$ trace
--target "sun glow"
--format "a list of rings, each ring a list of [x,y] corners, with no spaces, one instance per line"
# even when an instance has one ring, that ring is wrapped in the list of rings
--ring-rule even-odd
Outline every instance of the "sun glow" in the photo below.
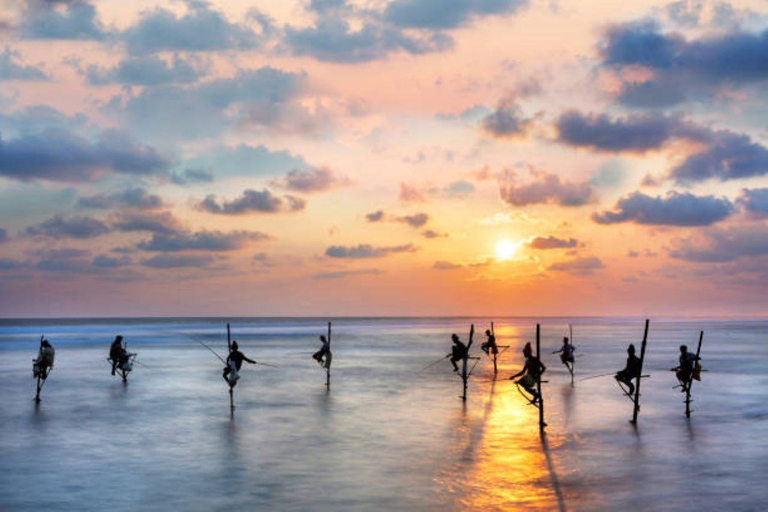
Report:
[[[496,245],[495,250],[497,259],[501,261],[508,260],[513,258],[519,246],[519,243],[515,243],[508,239],[504,239],[499,241]]]

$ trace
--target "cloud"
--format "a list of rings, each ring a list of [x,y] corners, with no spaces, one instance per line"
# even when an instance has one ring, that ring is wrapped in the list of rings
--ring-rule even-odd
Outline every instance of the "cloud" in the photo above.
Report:
[[[7,45],[5,49],[0,55],[0,81],[10,80],[31,81],[42,81],[49,80],[49,77],[41,68],[29,65],[22,64],[17,61],[20,56],[19,52],[11,49]]]
[[[0,271],[9,271],[18,270],[24,268],[28,266],[27,262],[15,260],[13,259],[0,257]]]
[[[110,275],[114,269],[128,266],[133,262],[128,256],[116,257],[101,254],[91,259],[89,251],[70,248],[46,250],[36,251],[35,255],[40,258],[34,265],[35,269],[46,272],[86,274]]]
[[[327,248],[325,253],[327,257],[336,258],[361,259],[368,258],[377,258],[385,256],[389,254],[398,253],[410,253],[415,252],[419,249],[411,244],[395,246],[377,247],[367,244],[360,244],[356,246],[331,246]]]
[[[436,118],[441,120],[450,121],[459,120],[465,122],[474,122],[479,121],[494,112],[489,107],[480,104],[476,104],[457,113],[440,113],[436,114]]]
[[[427,224],[430,220],[430,216],[426,213],[418,213],[416,214],[403,216],[394,218],[395,222],[405,223],[414,228],[419,228]]]
[[[531,170],[530,174],[535,178],[533,182],[521,185],[517,184],[517,176],[515,172],[507,170],[499,178],[501,198],[510,205],[519,207],[534,204],[554,203],[565,207],[576,207],[584,205],[590,202],[594,199],[593,189],[588,182],[575,183],[562,181],[558,175],[535,170]]]
[[[604,268],[604,265],[600,259],[596,257],[578,257],[570,260],[551,264],[548,268],[549,270],[569,273],[575,275],[591,275],[596,270]]]
[[[305,193],[309,193],[325,191],[334,188],[346,186],[351,183],[348,179],[339,177],[331,170],[324,167],[304,170],[296,169],[290,171],[284,179],[273,182],[274,185],[288,190]]]
[[[447,261],[439,260],[441,261],[435,261],[432,268],[439,270],[453,270],[463,268],[463,265],[454,263]]]
[[[418,35],[411,35],[394,26],[382,23],[377,20],[365,20],[358,29],[353,29],[348,20],[330,16],[321,18],[315,25],[304,28],[295,28],[288,25],[285,29],[284,44],[288,47],[293,55],[312,57],[320,61],[344,63],[359,63],[382,59],[395,52],[404,52],[415,55],[446,51],[453,47],[453,39],[441,33],[430,33]]]
[[[711,132],[708,148],[688,156],[683,162],[670,170],[669,175],[677,184],[688,184],[709,179],[715,179],[722,181],[762,176],[768,174],[768,149],[764,146],[754,142],[747,135],[737,134],[727,131]]]
[[[252,126],[260,126],[283,131],[312,131],[318,128],[317,119],[323,112],[312,114],[298,101],[306,90],[307,74],[302,72],[288,72],[266,66],[258,69],[240,69],[232,77],[212,79],[188,86],[168,85],[146,88],[136,95],[117,95],[110,103],[110,108],[129,123],[138,131],[149,136],[170,139],[194,139],[214,136],[229,128],[236,127],[242,129]]]
[[[734,210],[733,204],[726,198],[717,198],[713,196],[698,196],[688,193],[680,193],[672,191],[664,197],[651,197],[639,192],[634,192],[620,199],[613,210],[593,214],[592,219],[598,224],[610,224],[626,222],[648,225],[689,226],[706,226],[723,220],[729,216]]]
[[[498,138],[515,138],[525,136],[533,121],[529,118],[525,118],[519,106],[514,101],[506,99],[501,101],[495,111],[485,117],[481,121],[481,127],[484,132],[489,135]]]
[[[704,148],[692,152],[669,171],[668,176],[679,184],[688,184],[714,178],[722,181],[768,175],[768,148],[753,141],[749,136],[724,130],[714,130],[685,121],[682,117],[659,114],[632,115],[621,118],[612,118],[606,115],[583,114],[573,109],[562,114],[557,121],[558,141],[566,145],[589,148],[597,151],[618,152],[642,152],[661,148],[675,139],[691,141]]]
[[[575,238],[563,239],[551,235],[547,237],[542,237],[538,236],[526,244],[533,249],[543,250],[554,249],[573,248],[578,246],[578,242]]]
[[[150,194],[143,188],[132,188],[119,193],[105,194],[103,193],[79,198],[78,202],[78,206],[86,208],[99,209],[130,208],[149,209],[157,209],[165,206],[161,197],[155,194]]]
[[[190,255],[168,254],[160,254],[141,261],[142,266],[158,269],[166,269],[192,267],[198,268],[207,266],[215,261],[215,257],[208,255]]]
[[[385,272],[379,269],[361,269],[357,270],[353,270],[330,272],[316,273],[313,277],[317,279],[338,279],[356,276],[365,275],[373,275],[371,276],[383,275]]]
[[[113,130],[101,132],[97,142],[91,142],[73,133],[63,130],[50,128],[36,133],[25,133],[16,138],[4,140],[0,140],[0,175],[10,178],[25,181],[40,179],[64,182],[80,182],[91,181],[108,172],[147,176],[165,173],[169,166],[169,161],[151,147],[138,144],[125,134]]]
[[[95,257],[91,263],[93,267],[105,269],[117,268],[126,266],[130,265],[132,261],[129,257],[125,256],[121,257],[114,257],[102,254]]]
[[[160,52],[211,52],[233,50],[249,50],[255,48],[259,41],[258,35],[247,25],[229,22],[222,13],[211,8],[208,3],[195,0],[186,0],[187,12],[180,16],[164,8],[142,12],[137,22],[122,33],[121,38],[125,43],[128,53],[132,55],[142,55]]]
[[[760,218],[768,218],[768,188],[759,188],[755,189],[742,189],[742,193],[737,202],[743,207],[746,212],[755,217]]]
[[[92,269],[91,261],[85,257],[89,255],[89,251],[85,250],[69,248],[62,248],[58,249],[48,249],[40,250],[35,253],[40,259],[34,265],[37,270],[53,272],[73,272],[78,273],[87,272]]]
[[[444,238],[448,238],[450,235],[447,233],[443,233],[435,231],[430,229],[431,230],[426,230],[422,232],[422,236],[423,236],[428,239]]]
[[[171,174],[171,182],[177,185],[184,185],[200,183],[211,183],[214,179],[214,175],[212,169],[187,168],[180,172],[175,172]]]
[[[248,213],[270,213],[302,211],[306,206],[306,202],[302,199],[287,194],[282,199],[266,189],[259,191],[251,189],[246,189],[242,196],[231,201],[218,202],[215,195],[208,195],[202,202],[198,203],[197,208],[208,213],[231,215],[240,215]]]
[[[377,211],[370,213],[366,214],[365,217],[367,222],[379,222],[383,220],[386,213],[382,210],[377,210]]]
[[[294,169],[309,170],[313,168],[299,155],[295,155],[288,151],[273,151],[262,145],[254,146],[242,144],[233,147],[223,146],[216,147],[187,161],[186,164],[193,169],[215,169],[218,176],[252,176],[274,175],[287,172]]]
[[[667,107],[694,98],[708,98],[727,88],[737,88],[763,82],[768,78],[765,56],[768,51],[768,30],[754,33],[737,30],[689,40],[676,33],[663,34],[658,23],[646,20],[612,26],[607,32],[600,48],[602,63],[605,67],[618,69],[641,66],[652,71],[652,77],[642,82],[626,80],[618,98],[620,102],[637,107]]]
[[[231,231],[226,233],[217,230],[213,231],[203,231],[191,233],[183,233],[165,234],[155,233],[150,240],[138,243],[137,247],[142,250],[154,252],[175,252],[191,250],[219,252],[220,251],[231,251],[239,249],[249,242],[271,240],[270,236],[264,233],[255,231]]]
[[[416,186],[409,184],[404,183],[400,183],[399,201],[406,203],[421,202],[426,202],[426,199],[424,195]]]
[[[439,29],[450,29],[465,26],[482,17],[493,15],[506,15],[514,13],[528,4],[527,0],[452,0],[447,3],[443,0],[395,0],[388,4],[384,12],[384,18],[395,25],[408,28]]]
[[[60,40],[103,40],[109,35],[98,18],[95,7],[88,0],[55,1],[41,0],[27,1],[27,6],[20,26],[22,37],[29,39]]]
[[[98,86],[116,83],[131,86],[155,86],[171,84],[187,84],[196,82],[207,74],[207,69],[200,66],[195,66],[189,61],[175,55],[170,63],[156,56],[146,56],[122,59],[116,66],[109,68],[102,68],[96,65],[91,65],[84,69],[79,71],[86,79],[90,85]]]
[[[683,239],[677,242],[676,246],[669,250],[669,255],[674,258],[697,263],[706,263],[729,262],[748,257],[758,257],[768,255],[768,230],[765,225],[753,225],[749,226],[733,227],[727,229],[711,228],[704,232],[703,240],[696,242],[689,239]]]
[[[613,119],[606,115],[584,114],[575,110],[569,110],[560,115],[556,122],[559,142],[576,147],[586,147],[594,150],[614,152],[625,151],[643,152],[661,147],[673,137],[688,136],[692,133],[679,118],[666,116],[661,114],[635,115]]]
[[[450,197],[465,198],[475,193],[476,188],[471,182],[464,180],[459,180],[451,183],[446,186],[444,192]]]
[[[37,225],[28,227],[25,231],[26,234],[32,236],[43,236],[57,239],[66,238],[85,239],[98,237],[109,232],[109,227],[103,222],[95,218],[84,216],[66,218],[60,215],[57,215]]]
[[[172,235],[180,232],[183,228],[182,223],[169,212],[150,213],[144,212],[120,212],[112,222],[112,228],[122,232],[149,232],[168,235]]]
[[[58,110],[47,105],[31,105],[12,111],[0,112],[0,129],[3,133],[20,134],[28,132],[35,132],[50,128],[56,128],[61,130],[78,129],[85,127],[89,118],[81,113],[76,113],[70,116],[65,114]]]

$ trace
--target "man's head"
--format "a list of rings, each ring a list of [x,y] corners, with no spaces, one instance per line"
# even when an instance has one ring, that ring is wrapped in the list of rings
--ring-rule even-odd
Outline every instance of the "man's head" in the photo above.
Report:
[[[327,340],[325,336],[324,335],[320,335],[319,338],[321,342],[326,343]]]
[[[239,347],[237,342],[235,341],[233,341],[231,347],[233,351],[239,350],[238,349]]]
[[[634,344],[630,344],[627,350],[628,354],[633,355],[635,354],[635,348]]]
[[[115,341],[120,342],[122,342],[123,338],[121,335],[117,335]]]
[[[679,349],[682,355],[686,353],[688,349],[687,345],[680,345]]]
[[[486,330],[485,332],[486,336],[490,336],[489,337],[491,336],[491,332],[490,330]]]
[[[532,355],[532,348],[530,342],[527,342],[523,349],[523,353],[525,357],[531,357]]]
[[[460,340],[459,339],[458,335],[454,333],[455,334],[452,334],[451,338],[454,344],[459,343]]]
[[[569,343],[569,339],[567,336],[563,338],[563,344],[566,345]]]

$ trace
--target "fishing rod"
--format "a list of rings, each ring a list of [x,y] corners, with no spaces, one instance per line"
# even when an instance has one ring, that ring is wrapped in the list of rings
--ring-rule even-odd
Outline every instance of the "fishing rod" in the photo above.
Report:
[[[278,366],[266,363],[259,362],[255,362],[254,364],[266,366],[274,368],[279,368]]]
[[[221,357],[218,353],[205,343],[199,339],[189,334],[179,331],[179,333],[198,343],[204,347],[216,356],[223,364],[228,365],[225,359]]]
[[[618,372],[612,372],[608,373],[599,375],[592,376],[580,379],[580,381],[584,381],[607,376],[615,375]]]
[[[442,357],[439,359],[430,363],[417,372],[417,374],[422,372],[447,358],[451,357],[452,354],[447,354],[446,356]]]

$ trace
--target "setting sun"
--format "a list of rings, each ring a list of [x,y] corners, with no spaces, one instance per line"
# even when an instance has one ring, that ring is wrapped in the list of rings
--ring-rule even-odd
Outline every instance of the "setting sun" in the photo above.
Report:
[[[503,239],[497,243],[495,248],[496,256],[498,260],[507,260],[512,258],[515,254],[519,245],[518,243],[515,243],[508,239]]]

